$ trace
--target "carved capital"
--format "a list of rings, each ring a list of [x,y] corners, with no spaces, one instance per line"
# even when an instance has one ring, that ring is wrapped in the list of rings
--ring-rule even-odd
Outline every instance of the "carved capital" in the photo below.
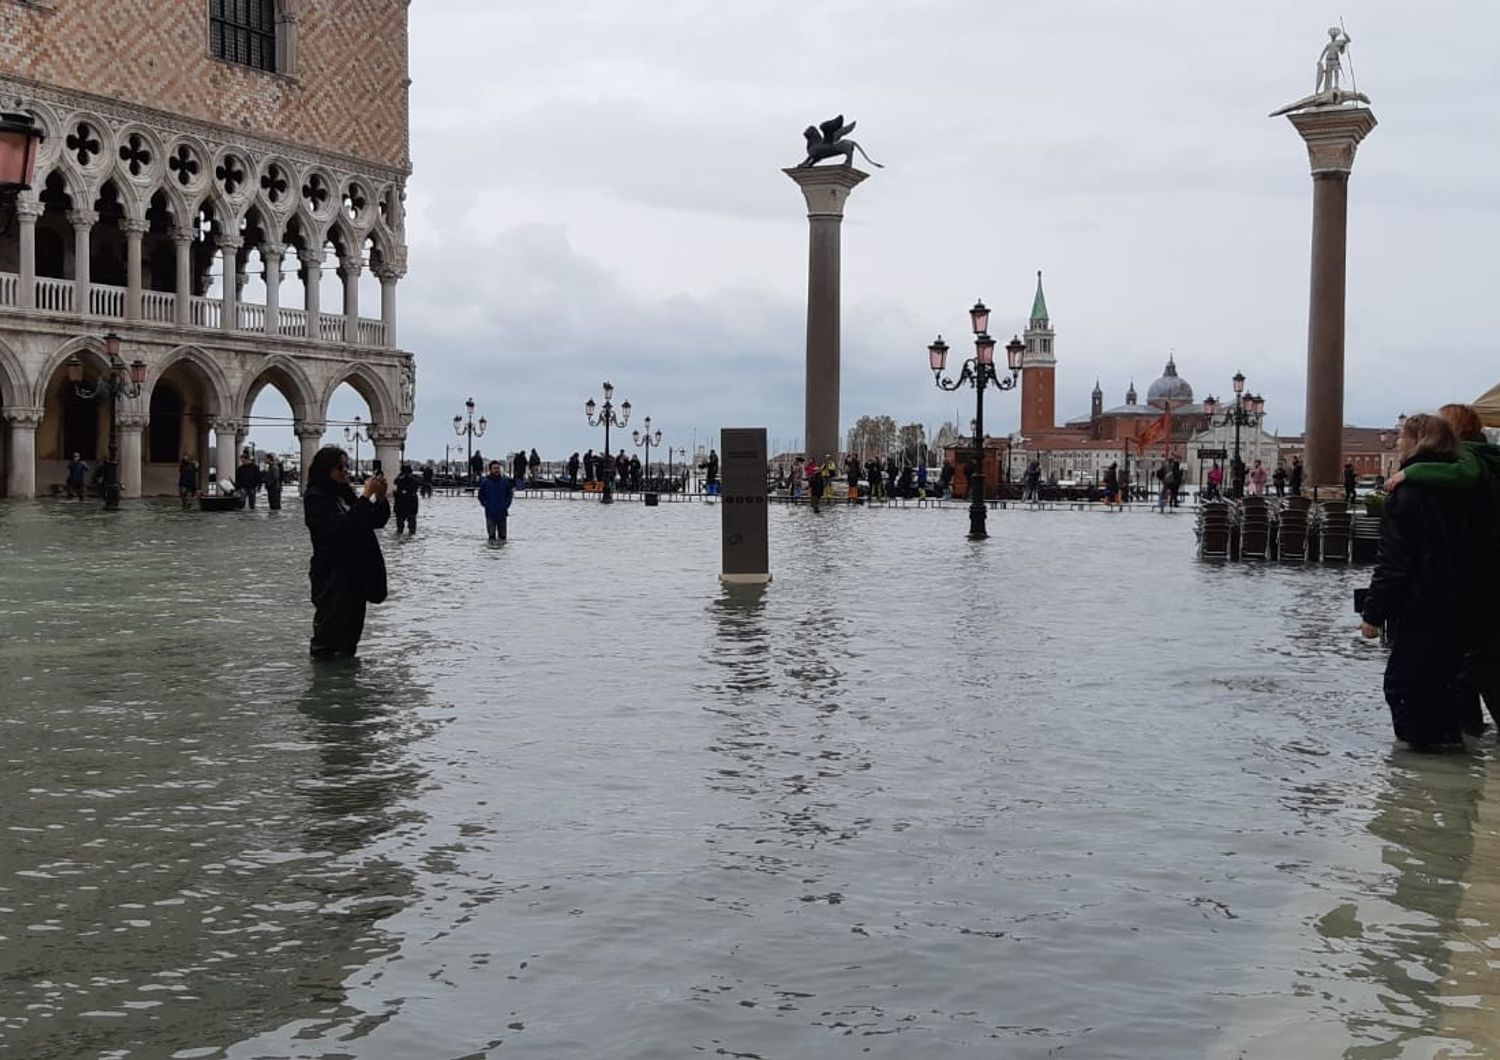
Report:
[[[0,409],[0,419],[14,427],[25,429],[35,430],[43,418],[44,410],[40,408],[19,406]]]
[[[362,260],[357,257],[339,257],[338,274],[345,279],[356,279],[361,275],[363,268]]]
[[[92,210],[75,209],[67,212],[66,217],[70,224],[76,229],[89,229],[100,220],[98,213]]]
[[[1365,107],[1338,107],[1312,108],[1286,115],[1307,144],[1312,175],[1317,176],[1327,174],[1349,174],[1352,170],[1358,145],[1377,124],[1373,113]]]
[[[232,250],[237,251],[243,247],[244,243],[243,238],[237,235],[230,236],[229,235],[219,236],[217,242],[219,247],[224,250]]]
[[[239,421],[231,419],[219,419],[215,421],[214,429],[217,434],[233,434],[237,436],[244,432],[244,424]]]
[[[372,266],[372,273],[383,282],[396,282],[404,278],[407,269],[402,265],[383,264],[376,266]]]
[[[173,242],[181,246],[186,246],[191,244],[195,239],[195,233],[191,228],[175,227],[171,231],[171,238]]]
[[[321,249],[298,248],[297,254],[304,267],[321,269],[324,259],[324,255]]]
[[[327,423],[306,421],[295,423],[293,427],[293,433],[300,439],[321,439],[327,431]]]
[[[148,421],[146,416],[132,413],[120,413],[117,418],[118,428],[125,431],[141,431],[146,428]]]
[[[45,211],[45,206],[40,201],[33,199],[18,199],[15,205],[16,215],[22,224],[35,224]]]
[[[387,426],[383,427],[371,426],[366,431],[373,444],[382,445],[400,446],[405,440],[407,431],[403,428]]]
[[[833,217],[842,218],[845,204],[854,187],[868,178],[868,174],[849,166],[804,167],[793,167],[782,170],[802,189],[807,206],[809,217]]]
[[[144,219],[122,218],[118,223],[120,228],[129,235],[142,236],[150,230],[150,223]]]
[[[280,265],[286,250],[285,244],[267,242],[260,245],[259,249],[264,263]]]

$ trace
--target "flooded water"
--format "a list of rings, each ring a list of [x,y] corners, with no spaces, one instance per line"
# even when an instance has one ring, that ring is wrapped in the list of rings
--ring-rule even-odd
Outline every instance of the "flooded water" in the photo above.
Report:
[[[206,515],[141,504],[109,517],[91,504],[0,504],[0,1055],[45,1058],[900,1058],[1482,1057],[1500,1055],[1500,813],[1492,744],[1469,756],[1427,757],[1394,750],[1379,689],[1381,650],[1358,640],[1349,595],[1362,573],[1194,562],[1188,516],[994,512],[986,544],[966,542],[964,511],[772,510],[774,584],[761,591],[718,586],[716,508],[522,500],[506,544],[490,547],[471,499],[430,501],[415,540],[384,535],[394,594],[372,617],[357,667],[308,663],[307,545],[298,510]]]

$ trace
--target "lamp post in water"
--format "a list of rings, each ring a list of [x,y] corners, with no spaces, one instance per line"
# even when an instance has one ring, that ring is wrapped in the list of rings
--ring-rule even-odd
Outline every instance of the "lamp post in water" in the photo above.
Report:
[[[109,401],[109,437],[104,486],[104,506],[107,511],[118,511],[121,491],[119,478],[117,409],[120,399],[132,400],[140,396],[147,369],[146,363],[138,358],[127,367],[120,355],[120,338],[113,331],[105,336],[104,343],[108,366],[107,372],[90,387],[83,384],[83,362],[77,355],[67,361],[68,376],[77,396],[86,400],[101,399]]]
[[[466,456],[464,480],[469,488],[474,486],[472,463],[474,439],[483,436],[487,428],[487,419],[481,416],[476,424],[474,417],[476,405],[471,396],[465,403],[467,420],[461,415],[455,415],[453,422],[455,432],[458,436],[466,438]]]
[[[1258,426],[1264,414],[1265,402],[1262,396],[1244,393],[1246,377],[1238,371],[1232,379],[1234,402],[1224,413],[1222,418],[1217,418],[1219,407],[1218,400],[1212,396],[1205,398],[1203,406],[1211,424],[1226,426],[1233,425],[1235,430],[1232,468],[1231,473],[1232,493],[1237,499],[1242,496],[1245,478],[1241,456],[1241,428]]]
[[[604,399],[602,407],[598,406],[591,397],[586,403],[585,408],[587,420],[591,428],[603,425],[605,433],[604,455],[606,462],[603,478],[603,490],[600,503],[613,503],[612,484],[614,469],[614,458],[610,448],[610,427],[624,428],[629,420],[631,405],[629,401],[623,401],[617,416],[613,402],[614,386],[607,380],[602,384]]]
[[[1017,386],[1025,345],[1015,336],[1006,346],[1009,376],[999,376],[994,365],[995,340],[987,333],[990,311],[979,300],[970,310],[971,322],[975,338],[975,356],[965,361],[956,380],[944,376],[949,348],[940,335],[928,348],[929,365],[933,372],[935,383],[941,390],[954,391],[965,385],[973,386],[976,393],[976,414],[974,418],[975,455],[975,474],[969,479],[970,519],[969,538],[978,540],[987,537],[986,523],[987,511],[984,500],[983,405],[985,388],[992,385],[1000,390],[1010,390]]]
[[[661,430],[657,430],[653,433],[651,425],[651,418],[648,414],[643,421],[644,432],[640,431],[631,432],[634,445],[645,448],[645,471],[644,480],[650,480],[650,451],[653,446],[659,447],[663,436]]]
[[[359,454],[361,444],[369,442],[368,428],[362,423],[362,417],[355,415],[353,428],[345,426],[344,431],[345,440],[353,443],[355,450],[354,472],[356,479],[360,474],[360,463]]]

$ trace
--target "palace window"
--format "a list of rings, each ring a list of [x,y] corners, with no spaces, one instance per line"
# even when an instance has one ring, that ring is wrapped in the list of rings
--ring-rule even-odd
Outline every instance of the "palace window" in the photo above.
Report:
[[[277,0],[210,0],[210,45],[213,57],[275,73],[279,69],[277,58]]]

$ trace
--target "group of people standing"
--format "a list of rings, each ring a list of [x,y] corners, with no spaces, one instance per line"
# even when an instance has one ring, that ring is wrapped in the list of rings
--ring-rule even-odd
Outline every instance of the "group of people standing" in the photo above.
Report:
[[[257,495],[261,489],[265,488],[268,507],[272,510],[280,510],[285,473],[278,458],[272,453],[265,454],[263,467],[258,467],[249,449],[242,452],[233,480],[234,489],[244,497],[244,508],[253,510],[256,506]],[[179,496],[183,491],[184,473],[180,465],[179,472]]]
[[[1500,727],[1500,496],[1500,449],[1488,442],[1479,416],[1468,405],[1445,405],[1437,415],[1408,416],[1401,425],[1396,447],[1402,468],[1387,482],[1376,565],[1360,606],[1362,634],[1369,639],[1383,635],[1391,646],[1384,677],[1384,691],[1396,737],[1419,750],[1460,744],[1464,735],[1478,735],[1484,728],[1481,698]]]

